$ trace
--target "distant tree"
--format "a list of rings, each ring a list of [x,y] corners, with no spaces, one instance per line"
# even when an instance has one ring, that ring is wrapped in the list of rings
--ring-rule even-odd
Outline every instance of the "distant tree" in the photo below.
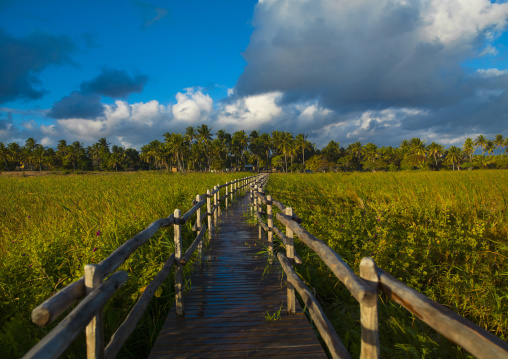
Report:
[[[462,148],[464,152],[469,158],[470,162],[474,161],[473,160],[474,147],[474,143],[472,139],[471,138],[467,138],[464,143],[463,147]]]
[[[453,166],[453,170],[455,170],[455,166],[457,165],[460,171],[460,166],[459,166],[462,160],[462,154],[461,149],[455,146],[451,146],[447,151],[446,160]]]
[[[484,135],[480,135],[475,139],[474,144],[477,147],[481,147],[482,149],[482,154],[485,154],[485,147],[487,144],[488,140]]]
[[[432,142],[429,146],[428,144],[427,150],[430,156],[433,156],[436,168],[437,170],[438,168],[438,159],[442,154],[444,150],[444,146],[436,143],[434,142]]]

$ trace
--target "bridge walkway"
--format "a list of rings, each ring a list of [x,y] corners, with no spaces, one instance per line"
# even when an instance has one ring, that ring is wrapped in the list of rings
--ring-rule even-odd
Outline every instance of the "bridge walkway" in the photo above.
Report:
[[[185,317],[178,317],[173,306],[150,354],[149,359],[174,358],[211,358],[215,357],[228,358],[266,357],[301,358],[328,358],[325,353],[312,328],[297,301],[296,315],[286,315],[286,288],[281,276],[282,271],[276,258],[270,270],[265,271],[267,266],[266,257],[257,253],[266,249],[265,245],[258,238],[257,227],[248,225],[242,213],[249,210],[249,196],[244,196],[220,216],[218,231],[214,232],[209,246],[203,257],[203,266],[191,276],[192,288],[184,298]],[[267,320],[270,315],[277,320]]]

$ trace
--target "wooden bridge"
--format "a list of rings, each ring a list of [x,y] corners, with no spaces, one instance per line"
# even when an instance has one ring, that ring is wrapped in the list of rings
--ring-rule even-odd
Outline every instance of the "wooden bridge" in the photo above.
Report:
[[[257,228],[247,224],[242,216],[244,211],[249,211],[249,197],[244,197],[229,211],[225,212],[218,224],[220,229],[213,234],[210,244],[210,249],[203,258],[202,269],[194,273],[191,278],[192,289],[184,298],[184,317],[179,317],[176,313],[176,307],[172,308],[149,358],[153,359],[166,358],[183,358],[232,357],[237,358],[260,357],[326,358],[324,351],[301,308],[297,303],[296,315],[287,315],[286,296],[287,291],[278,262],[274,262],[271,267],[267,262],[267,256],[257,254],[268,247],[267,240],[259,241]]]
[[[24,358],[58,358],[81,331],[86,330],[87,359],[113,359],[132,332],[154,294],[175,267],[175,301],[149,358],[267,357],[338,358],[350,358],[350,355],[314,296],[294,271],[293,265],[303,262],[294,250],[293,239],[294,234],[323,260],[337,278],[360,304],[361,344],[361,358],[380,358],[378,320],[377,291],[381,291],[440,333],[478,358],[508,358],[508,344],[469,321],[405,285],[378,267],[370,257],[362,259],[359,277],[331,248],[308,232],[299,224],[303,221],[289,208],[264,193],[263,188],[269,176],[262,175],[240,179],[224,184],[197,196],[192,208],[184,214],[177,209],[173,215],[158,220],[119,247],[100,263],[85,266],[85,276],[62,289],[32,311],[32,321],[41,327],[53,322],[75,302],[81,301],[53,330],[26,354]],[[115,292],[129,278],[125,272],[116,270],[137,248],[146,243],[158,229],[174,225],[175,253],[171,254],[161,270],[147,287],[125,320],[105,346],[103,331],[102,308]],[[197,250],[199,267],[191,277],[191,290],[184,296],[183,267]],[[195,217],[196,240],[182,253],[181,226]],[[258,228],[246,225],[242,215],[248,207],[258,222]],[[273,248],[274,234],[284,243],[285,255],[281,250],[275,255]],[[221,201],[225,210],[236,196],[237,201],[233,207],[221,214]],[[208,233],[209,249],[203,256],[203,243]],[[285,227],[285,233],[274,225],[274,217]],[[304,315],[296,297],[296,291],[306,310]],[[249,197],[238,196],[246,189],[251,191]],[[273,215],[273,206],[279,207],[279,213]],[[320,342],[315,333],[319,332]],[[264,250],[268,255],[260,255]]]

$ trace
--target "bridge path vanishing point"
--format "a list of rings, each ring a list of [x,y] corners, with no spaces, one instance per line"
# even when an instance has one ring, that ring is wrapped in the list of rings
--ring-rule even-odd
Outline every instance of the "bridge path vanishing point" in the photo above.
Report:
[[[245,195],[223,213],[219,223],[218,231],[214,233],[207,251],[203,256],[203,267],[191,275],[192,288],[184,298],[185,317],[178,317],[173,305],[148,359],[173,358],[191,358],[232,357],[236,358],[257,357],[327,358],[325,353],[311,326],[297,301],[296,306],[296,315],[287,315],[287,301],[285,281],[281,280],[281,271],[279,262],[274,258],[273,270],[268,274],[263,275],[266,265],[266,256],[255,254],[265,249],[258,238],[257,227],[248,225],[243,218],[243,212],[249,209],[249,198]],[[280,311],[280,320],[269,321],[264,317],[268,314],[273,315]]]

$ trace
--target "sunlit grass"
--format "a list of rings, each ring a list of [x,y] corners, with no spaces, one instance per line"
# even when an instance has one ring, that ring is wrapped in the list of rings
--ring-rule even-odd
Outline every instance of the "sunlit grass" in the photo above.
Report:
[[[175,208],[180,208],[183,213],[190,208],[193,199],[218,183],[222,184],[231,179],[243,177],[243,174],[171,174],[163,172],[100,174],[19,178],[0,177],[0,329],[0,354],[2,358],[18,358],[49,331],[45,328],[36,328],[30,321],[31,310],[59,289],[82,276],[84,265],[101,261],[120,245],[155,220],[172,214]],[[129,275],[129,281],[105,308],[106,334],[116,328],[140,294],[140,289],[146,286],[159,270],[173,249],[172,228],[159,230],[150,241],[135,252],[120,269],[126,270]],[[169,280],[157,294],[141,324],[142,329],[137,331],[121,354],[122,358],[145,356],[171,302],[173,290]],[[82,357],[82,341],[77,342],[66,355]],[[187,223],[183,231],[184,241],[190,242],[195,234],[190,231],[191,223]]]
[[[267,190],[272,197],[293,207],[295,213],[304,219],[303,226],[339,253],[356,272],[363,256],[372,256],[379,266],[412,287],[455,311],[506,340],[508,336],[508,294],[508,219],[507,211],[508,189],[508,171],[490,171],[379,173],[271,175]],[[412,358],[431,357],[466,357],[465,353],[458,349],[395,304],[382,297],[380,321],[382,356],[395,355]],[[296,241],[297,250],[311,265],[298,267],[303,278],[318,291],[333,322],[352,353],[359,355],[360,331],[358,306],[350,295],[316,256]]]

